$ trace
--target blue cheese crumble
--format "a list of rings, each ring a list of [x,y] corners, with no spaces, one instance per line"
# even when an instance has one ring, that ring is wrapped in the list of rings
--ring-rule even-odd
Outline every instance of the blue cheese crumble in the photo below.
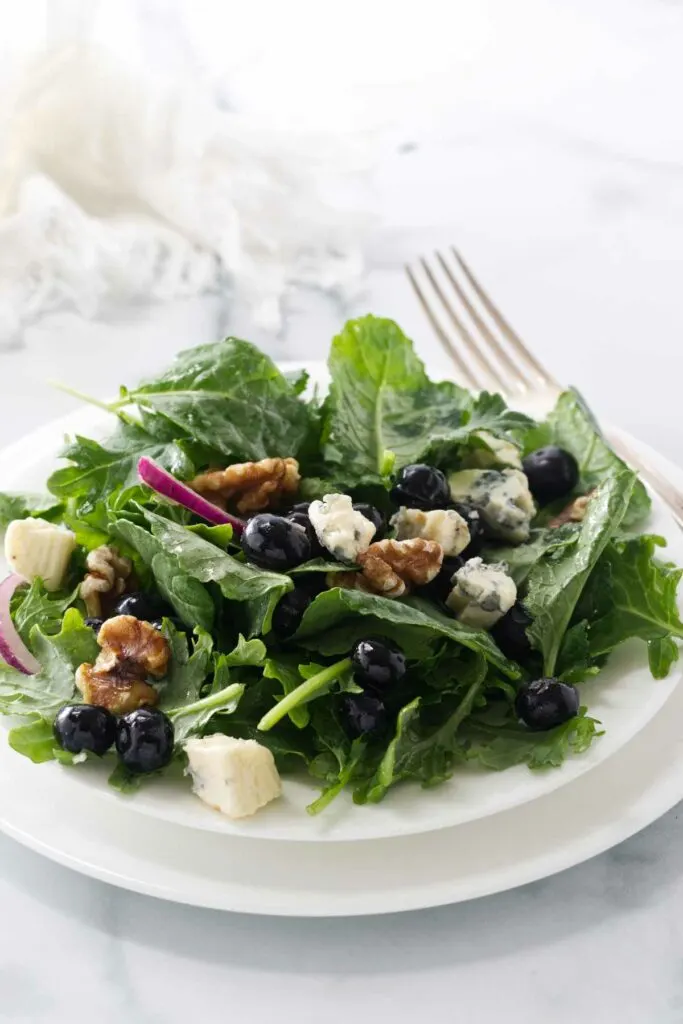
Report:
[[[464,566],[455,573],[452,581],[454,586],[446,602],[461,623],[480,629],[490,629],[515,604],[517,593],[515,583],[507,573],[505,563],[486,564],[478,557],[467,561]]]
[[[521,454],[519,448],[511,442],[499,438],[487,431],[482,430],[473,433],[473,439],[481,441],[480,445],[473,446],[463,463],[467,466],[483,468],[508,467],[522,470]]]
[[[420,538],[437,542],[442,548],[445,556],[450,557],[459,555],[470,544],[470,534],[467,522],[456,510],[440,510],[424,511],[417,509],[402,507],[391,519],[390,524],[394,529],[398,540]]]
[[[354,562],[360,553],[368,549],[376,532],[375,525],[360,512],[354,509],[351,496],[343,494],[326,494],[322,501],[318,500],[311,502],[308,512],[309,518],[319,541],[338,561]]]
[[[506,468],[501,470],[487,469],[469,469],[456,472],[449,477],[451,495],[454,501],[470,505],[479,511],[484,521],[495,535],[514,544],[522,543],[529,538],[530,522],[536,511],[526,476],[520,470]]]

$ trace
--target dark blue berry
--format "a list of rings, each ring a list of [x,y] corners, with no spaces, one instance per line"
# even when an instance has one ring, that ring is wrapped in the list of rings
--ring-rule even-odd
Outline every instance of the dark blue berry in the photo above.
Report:
[[[88,751],[101,756],[114,744],[116,733],[116,719],[106,708],[88,704],[78,704],[62,707],[55,718],[53,729],[56,740],[62,749],[75,754]]]
[[[541,506],[567,495],[576,487],[579,479],[579,468],[576,460],[571,453],[557,446],[547,446],[531,453],[523,461],[523,470],[527,478],[532,495]]]
[[[395,505],[426,510],[445,508],[450,501],[450,489],[445,475],[437,468],[424,464],[412,464],[401,468],[391,492],[391,498]]]
[[[518,716],[529,728],[540,731],[555,728],[577,715],[580,705],[579,694],[575,687],[552,678],[542,678],[522,686],[518,692],[515,704],[515,709]]]
[[[254,516],[247,524],[241,538],[242,550],[249,561],[263,568],[275,571],[284,572],[310,559],[311,555],[311,543],[306,529],[284,517],[266,513]]]
[[[351,657],[354,669],[354,677],[361,686],[379,691],[385,690],[391,685],[397,684],[404,676],[406,672],[406,660],[404,654],[397,646],[386,640],[371,638],[358,641],[352,650]]]
[[[174,733],[172,722],[161,710],[149,707],[142,707],[123,716],[118,723],[116,733],[116,748],[120,761],[130,772],[138,774],[153,772],[166,766],[173,759]]]
[[[364,735],[371,735],[381,732],[387,725],[388,717],[384,704],[379,698],[366,694],[351,694],[346,696],[344,703],[344,709],[347,729],[349,734],[354,738]]]

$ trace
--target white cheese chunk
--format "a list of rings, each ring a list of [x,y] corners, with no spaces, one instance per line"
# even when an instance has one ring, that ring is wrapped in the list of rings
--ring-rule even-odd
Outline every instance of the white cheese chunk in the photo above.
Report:
[[[503,564],[487,564],[477,557],[467,561],[463,567],[455,573],[453,580],[454,586],[446,602],[448,606],[462,623],[481,629],[490,629],[514,605],[517,593],[515,583],[507,573]]]
[[[352,563],[362,551],[367,550],[376,531],[375,526],[361,513],[354,509],[351,497],[344,494],[326,494],[322,501],[318,500],[311,502],[308,513],[312,525],[321,544],[338,560]]]
[[[470,505],[478,510],[491,531],[501,538],[515,544],[521,543],[528,539],[531,519],[536,511],[526,476],[519,470],[507,468],[502,470],[486,469],[471,469],[454,472],[449,478],[452,500]]]
[[[510,442],[499,438],[487,431],[482,430],[476,432],[473,437],[478,438],[483,442],[482,446],[474,447],[467,456],[465,464],[472,467],[487,468],[502,466],[522,470],[522,463],[520,450]]]
[[[397,540],[420,538],[434,541],[442,546],[445,557],[449,557],[459,555],[470,544],[470,534],[467,522],[456,510],[435,510],[429,511],[402,507],[391,519],[391,526],[395,529]]]
[[[215,734],[202,738],[190,738],[184,747],[189,763],[187,771],[192,777],[194,793],[207,804],[231,818],[240,818],[250,816],[281,794],[281,782],[271,750],[252,740],[238,739],[220,734]]]
[[[70,531],[39,518],[28,518],[12,521],[8,526],[5,537],[5,557],[12,571],[30,580],[41,576],[47,591],[56,591],[63,585],[71,556],[76,546],[75,535]]]

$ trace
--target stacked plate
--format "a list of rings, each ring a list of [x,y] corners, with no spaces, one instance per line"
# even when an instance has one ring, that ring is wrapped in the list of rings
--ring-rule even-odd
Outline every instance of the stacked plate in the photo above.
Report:
[[[381,913],[455,902],[523,884],[578,863],[614,845],[661,815],[683,796],[683,691],[678,670],[659,683],[651,680],[642,644],[622,648],[586,697],[592,714],[603,722],[607,733],[587,751],[554,771],[536,774],[521,766],[498,774],[467,768],[442,787],[427,791],[408,785],[391,792],[381,806],[357,807],[344,796],[316,819],[304,811],[316,790],[304,780],[286,781],[283,798],[246,823],[233,823],[212,811],[175,782],[165,780],[130,799],[108,789],[105,775],[98,764],[68,770],[54,763],[37,766],[12,751],[0,736],[0,829],[39,852],[81,872],[136,891],[196,905],[255,913],[310,916]],[[106,426],[99,411],[88,409],[46,427],[0,454],[0,490],[39,491],[52,468],[65,432],[98,436]],[[656,500],[651,528],[668,538],[670,558],[683,565],[683,536],[666,509]],[[640,445],[636,448],[683,486],[683,473]]]

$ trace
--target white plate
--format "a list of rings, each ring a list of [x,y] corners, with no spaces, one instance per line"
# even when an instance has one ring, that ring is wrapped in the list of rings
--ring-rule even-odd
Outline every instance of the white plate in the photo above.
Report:
[[[513,810],[436,833],[364,843],[280,844],[202,833],[128,813],[125,807],[107,804],[85,789],[67,790],[54,775],[45,775],[0,744],[0,829],[33,849],[70,868],[127,889],[192,905],[257,914],[304,916],[345,916],[394,912],[458,902],[526,884],[575,865],[614,846],[655,820],[683,798],[683,687],[678,687],[665,707],[618,754],[563,789]],[[662,464],[670,479],[683,483],[683,473]]]
[[[607,732],[585,754],[568,759],[560,769],[535,774],[522,765],[497,774],[471,766],[458,770],[454,778],[438,788],[423,790],[413,784],[395,788],[380,806],[357,807],[345,793],[321,815],[311,819],[304,810],[319,791],[307,778],[285,780],[283,798],[245,822],[231,822],[196,799],[187,787],[170,780],[158,780],[132,798],[120,796],[108,787],[102,766],[91,762],[76,769],[66,769],[55,763],[29,767],[38,776],[68,794],[82,788],[94,791],[105,805],[123,803],[140,814],[203,831],[263,839],[305,842],[369,840],[434,831],[499,813],[548,795],[602,764],[640,731],[670,697],[680,678],[680,670],[673,671],[667,680],[654,682],[649,674],[644,644],[635,642],[618,650],[598,680],[585,686],[583,696],[591,714],[602,722]],[[0,454],[0,490],[42,490],[67,432],[99,437],[111,429],[111,418],[97,409],[85,408],[33,433]],[[670,540],[668,554],[675,561],[683,564],[683,538],[663,505],[656,500],[650,527]],[[314,378],[324,384],[324,371],[316,366]],[[23,760],[13,752],[13,760]],[[0,576],[4,568],[0,557]]]

